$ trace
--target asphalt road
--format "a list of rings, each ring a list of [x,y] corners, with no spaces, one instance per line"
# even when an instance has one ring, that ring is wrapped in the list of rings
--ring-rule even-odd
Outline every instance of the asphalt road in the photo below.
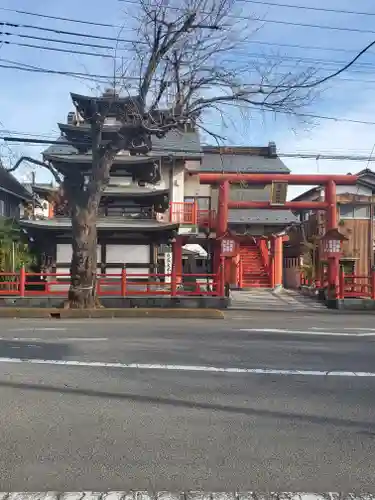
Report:
[[[246,317],[233,313],[225,321],[163,320],[64,321],[2,320],[0,332],[0,491],[163,490],[357,491],[374,491],[375,461],[375,328],[372,316],[334,315],[253,314]],[[274,371],[259,374],[256,369]]]

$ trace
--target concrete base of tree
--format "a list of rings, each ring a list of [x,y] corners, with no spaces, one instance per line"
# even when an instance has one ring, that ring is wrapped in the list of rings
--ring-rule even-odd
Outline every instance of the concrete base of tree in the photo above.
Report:
[[[57,319],[66,319],[109,318],[167,318],[190,319],[224,319],[224,313],[217,309],[179,309],[155,308],[113,309],[109,308],[99,309],[73,309],[43,308],[37,307],[33,308],[3,307],[0,310],[0,318],[7,318],[11,319],[24,318]]]

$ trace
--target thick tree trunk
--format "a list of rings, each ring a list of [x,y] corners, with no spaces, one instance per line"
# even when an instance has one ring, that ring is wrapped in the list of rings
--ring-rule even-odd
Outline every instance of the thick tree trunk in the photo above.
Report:
[[[94,207],[86,207],[88,208],[72,210],[72,259],[70,272],[71,276],[71,284],[68,297],[68,305],[72,308],[79,308],[83,309],[96,307],[96,282],[97,260],[97,241],[96,218],[96,211]]]
[[[65,174],[64,183],[64,189],[71,212],[72,232],[72,259],[70,272],[71,276],[71,284],[68,296],[67,306],[71,308],[87,309],[96,307],[98,303],[96,296],[97,250],[97,228],[96,228],[98,209],[102,193],[109,181],[110,169],[114,159],[121,146],[101,146],[101,138],[103,121],[99,118],[91,123],[92,143],[92,165],[90,175],[86,175],[81,171],[73,170]]]

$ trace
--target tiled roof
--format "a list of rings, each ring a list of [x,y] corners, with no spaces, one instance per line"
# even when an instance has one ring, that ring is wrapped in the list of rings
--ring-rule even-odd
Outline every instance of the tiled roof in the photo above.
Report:
[[[135,197],[150,196],[154,196],[166,194],[169,194],[169,189],[150,189],[150,188],[133,185],[129,186],[107,186],[104,190],[103,195],[107,195],[130,196]]]
[[[188,157],[201,157],[201,149],[198,132],[187,132],[183,133],[176,131],[171,131],[163,139],[153,138],[153,149],[150,155],[154,157],[165,156],[170,156],[179,158]],[[48,147],[42,154],[47,156],[70,155],[78,155],[77,149],[67,143],[63,137],[60,137],[56,142],[56,143]],[[130,157],[118,155],[125,161]]]
[[[140,197],[147,196],[155,196],[160,195],[169,194],[169,189],[164,189],[158,188],[154,189],[146,186],[139,186],[135,183],[130,185],[110,185],[104,188],[103,195],[112,195]],[[49,193],[58,191],[58,187],[52,186],[47,184],[43,185],[38,183],[37,185],[31,186],[34,191],[40,193]]]
[[[290,210],[270,209],[229,209],[228,222],[234,224],[245,224],[249,223],[256,224],[263,224],[272,225],[289,224],[293,222],[298,222],[298,218]],[[231,199],[233,199],[237,191],[237,200],[266,201],[270,201],[270,189],[258,187],[260,188],[252,187],[245,189],[240,188],[231,192]],[[238,196],[242,194],[242,198]]]
[[[27,189],[9,172],[6,169],[0,162],[0,190],[10,194],[21,200],[26,201],[31,201],[33,198],[32,192]]]
[[[229,209],[228,222],[232,224],[249,224],[247,223],[256,224],[281,225],[294,223],[299,223],[299,219],[291,211],[287,210],[257,209]]]
[[[204,153],[204,155],[200,169],[200,171],[207,172],[216,172],[239,173],[289,173],[290,171],[279,157],[270,157],[245,154],[232,154]]]
[[[165,223],[150,219],[128,219],[121,217],[107,217],[105,218],[99,218],[96,225],[98,230],[122,230],[132,232],[156,231],[171,230],[178,229],[179,224],[169,223]],[[68,218],[58,217],[60,218],[33,220],[21,219],[20,224],[25,227],[36,228],[44,228],[54,230],[63,230],[71,228],[71,220]]]

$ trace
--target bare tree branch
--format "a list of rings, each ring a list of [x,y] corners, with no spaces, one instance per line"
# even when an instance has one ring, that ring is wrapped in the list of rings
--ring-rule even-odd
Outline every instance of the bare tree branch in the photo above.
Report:
[[[227,105],[236,105],[241,113],[251,109],[292,112],[309,104],[315,96],[314,88],[317,81],[315,68],[299,70],[298,63],[294,72],[285,71],[282,58],[260,57],[255,62],[247,56],[255,28],[251,25],[251,21],[234,16],[237,0],[141,0],[138,13],[134,15],[134,5],[130,8],[135,21],[137,41],[135,55],[127,70],[140,76],[139,96],[143,105],[138,125],[148,134],[163,134],[191,120],[207,130],[205,122],[207,111],[214,110],[222,114]],[[165,122],[158,121],[153,112],[158,109],[168,109],[171,118]],[[281,76],[276,74],[276,70],[281,70]],[[125,82],[128,74],[123,75]]]
[[[21,164],[22,162],[26,161],[45,168],[52,174],[56,182],[59,184],[61,183],[63,178],[61,173],[58,172],[51,164],[39,161],[39,160],[26,156],[22,156],[22,157],[18,159],[14,166],[6,170],[9,172],[13,172],[17,170]]]

